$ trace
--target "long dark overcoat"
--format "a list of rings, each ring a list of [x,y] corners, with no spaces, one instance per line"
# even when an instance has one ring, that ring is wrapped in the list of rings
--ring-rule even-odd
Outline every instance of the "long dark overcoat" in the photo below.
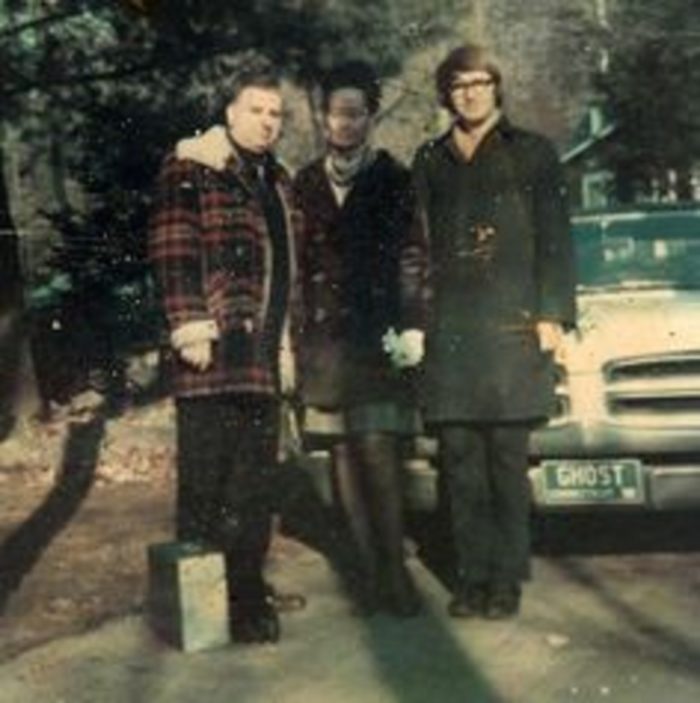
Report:
[[[357,403],[380,401],[394,398],[402,385],[382,348],[382,335],[391,327],[412,326],[422,314],[422,302],[413,293],[421,288],[413,279],[418,273],[412,223],[416,210],[416,201],[410,172],[385,151],[379,150],[371,164],[360,172],[342,206],[338,205],[325,172],[323,158],[312,162],[297,174],[294,185],[305,223],[304,245],[300,253],[300,274],[304,314],[304,325],[299,351],[302,396],[307,404],[328,408]],[[400,281],[406,284],[402,293]]]
[[[413,170],[427,224],[430,252],[430,279],[432,290],[432,307],[428,329],[425,365],[425,409],[428,422],[471,421],[508,421],[544,418],[552,411],[554,371],[551,355],[540,352],[534,326],[538,320],[555,320],[571,327],[575,319],[575,277],[564,184],[556,152],[544,137],[516,128],[502,118],[468,162],[459,152],[450,133],[419,148]]]

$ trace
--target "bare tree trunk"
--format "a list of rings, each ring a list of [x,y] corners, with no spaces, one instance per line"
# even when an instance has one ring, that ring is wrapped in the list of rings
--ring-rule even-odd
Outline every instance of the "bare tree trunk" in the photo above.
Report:
[[[313,128],[314,153],[322,151],[324,143],[323,126],[319,116],[316,104],[314,98],[314,92],[313,87],[307,85],[304,89],[306,99]]]
[[[41,405],[28,342],[28,328],[24,308],[23,283],[19,251],[19,240],[11,219],[4,177],[2,152],[0,152],[0,442],[15,428],[22,429],[30,418],[39,412]]]
[[[487,29],[487,8],[484,0],[472,0],[472,40],[481,44],[488,44],[490,39]]]
[[[26,429],[28,422],[39,414],[41,406],[28,339],[20,310],[0,313],[0,442],[15,429],[21,431]]]

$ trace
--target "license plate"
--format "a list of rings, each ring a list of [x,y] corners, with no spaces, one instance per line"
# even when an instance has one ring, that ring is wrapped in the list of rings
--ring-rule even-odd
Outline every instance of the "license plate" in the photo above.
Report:
[[[542,462],[544,485],[544,501],[550,504],[588,504],[592,503],[613,504],[644,504],[645,497],[642,466],[641,461],[634,459],[615,459],[613,460],[569,460],[547,461]]]

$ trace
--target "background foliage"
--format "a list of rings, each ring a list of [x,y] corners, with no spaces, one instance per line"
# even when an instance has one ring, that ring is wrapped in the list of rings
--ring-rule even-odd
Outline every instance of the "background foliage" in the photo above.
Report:
[[[504,67],[508,110],[526,125],[537,127],[564,144],[589,100],[604,98],[618,127],[612,154],[625,198],[654,181],[676,179],[669,187],[687,196],[693,166],[697,166],[700,150],[699,4],[685,0],[571,0],[563,5],[559,0],[269,0],[0,0],[0,160],[3,164],[0,197],[0,301],[8,308],[21,306],[20,258],[24,263],[24,279],[31,289],[29,302],[41,324],[55,322],[57,306],[73,327],[88,327],[108,342],[94,345],[88,337],[67,349],[98,349],[82,355],[76,366],[89,369],[97,357],[113,356],[115,318],[133,330],[149,306],[145,259],[145,224],[152,180],[164,152],[175,140],[219,119],[221,78],[264,55],[283,67],[288,80],[290,117],[280,152],[293,168],[310,158],[319,147],[315,86],[320,71],[345,56],[371,59],[384,78],[387,97],[378,136],[402,158],[409,158],[417,143],[441,128],[432,87],[432,72],[445,51],[468,37],[492,43]],[[121,307],[114,290],[131,290],[134,303]]]

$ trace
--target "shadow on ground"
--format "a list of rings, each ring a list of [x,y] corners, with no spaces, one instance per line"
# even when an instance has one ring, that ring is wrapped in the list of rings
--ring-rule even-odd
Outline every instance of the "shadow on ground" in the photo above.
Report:
[[[445,703],[502,703],[502,698],[485,678],[478,664],[471,659],[465,648],[435,614],[429,611],[412,620],[401,620],[384,616],[375,617],[367,621],[365,640],[372,655],[379,678],[392,692],[394,700],[398,703],[424,703],[429,700]]]
[[[539,515],[533,519],[533,547],[536,554],[551,556],[570,554],[586,555],[663,553],[682,553],[700,550],[700,511],[684,511],[660,513],[631,512]]]
[[[68,434],[64,445],[60,471],[52,488],[40,506],[30,515],[28,519],[6,538],[0,547],[0,614],[2,614],[12,593],[18,589],[26,575],[30,573],[44,551],[71,520],[88,494],[93,483],[101,444],[105,428],[105,418],[100,416],[84,423],[69,424]]]
[[[697,664],[700,660],[700,649],[696,637],[695,641],[676,630],[654,613],[634,606],[624,600],[624,593],[619,591],[619,587],[608,584],[601,578],[597,576],[579,559],[559,559],[553,561],[554,566],[565,574],[568,580],[585,588],[596,596],[611,612],[611,621],[617,624],[607,634],[607,649],[612,652],[613,648],[623,652],[633,651],[639,648],[639,640],[643,641],[645,649],[653,653],[653,661],[663,662],[665,666],[684,676],[698,676]]]
[[[417,618],[399,619],[383,615],[366,618],[365,639],[383,685],[388,688],[397,703],[424,703],[426,699],[426,680],[431,681],[430,699],[444,703],[499,703],[501,699],[482,675],[477,664],[471,661],[468,654],[445,625],[427,608]],[[351,548],[352,539],[341,518],[324,504],[307,472],[298,466],[285,466],[278,494],[283,533],[300,541],[323,555],[336,573],[350,598],[354,596],[358,554]],[[444,534],[440,535],[441,521],[433,520],[429,525],[425,536],[441,542],[441,549],[435,544],[427,550],[445,568],[449,563],[449,551],[445,551]]]

